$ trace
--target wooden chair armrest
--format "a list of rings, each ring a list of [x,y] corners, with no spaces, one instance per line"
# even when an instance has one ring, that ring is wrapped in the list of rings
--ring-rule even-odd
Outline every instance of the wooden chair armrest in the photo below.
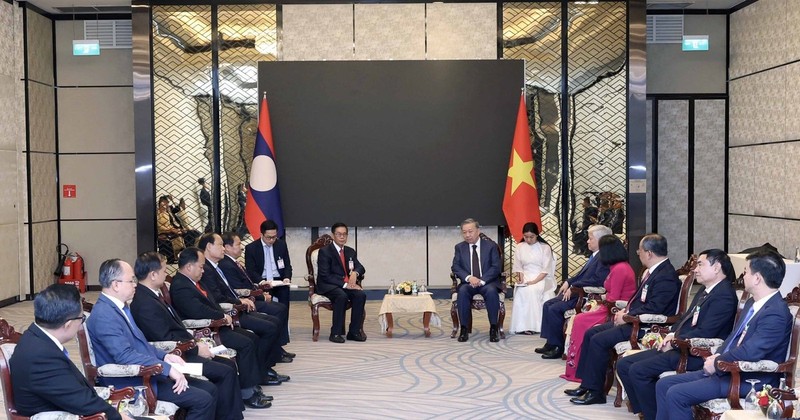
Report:
[[[105,413],[96,413],[96,414],[85,416],[79,416],[79,420],[102,420],[107,419]]]
[[[194,340],[188,340],[182,341],[177,343],[175,349],[169,353],[182,356],[188,351],[196,347],[196,344]]]
[[[264,290],[260,288],[258,288],[251,291],[250,294],[251,297],[259,297],[264,295]]]
[[[639,341],[638,335],[641,327],[640,320],[638,316],[632,316],[625,314],[622,319],[627,323],[631,324],[632,328],[630,338],[629,336],[629,341],[631,345],[631,349],[640,349],[638,340]]]
[[[146,386],[145,395],[148,405],[148,412],[152,413],[155,412],[157,402],[157,398],[153,390],[151,382],[151,377],[162,373],[163,369],[162,365],[141,366],[140,375],[143,379],[143,385]]]
[[[132,386],[119,389],[112,389],[110,395],[109,399],[112,401],[119,401],[124,399],[127,400],[133,399],[135,395],[135,390]]]
[[[740,371],[738,362],[727,362],[718,360],[716,363],[718,369],[724,372],[730,372],[731,380],[727,398],[732,409],[738,410],[742,409],[739,399],[739,390],[741,382]]]
[[[576,315],[582,313],[583,307],[585,303],[584,301],[585,295],[583,288],[579,287],[570,287],[570,293],[572,297],[577,296],[577,299],[575,307]]]

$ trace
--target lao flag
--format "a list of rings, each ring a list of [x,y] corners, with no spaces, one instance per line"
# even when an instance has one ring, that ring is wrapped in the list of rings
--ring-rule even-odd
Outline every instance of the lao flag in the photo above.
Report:
[[[279,191],[277,183],[277,173],[275,159],[275,153],[266,94],[264,94],[260,108],[258,123],[258,131],[255,143],[248,190],[244,219],[249,232],[254,238],[260,238],[260,224],[266,220],[274,220],[278,226],[278,237],[284,237],[284,226]]]
[[[503,210],[511,236],[519,242],[522,238],[522,228],[526,222],[535,222],[540,231],[542,231],[538,192],[535,182],[533,155],[531,148],[529,126],[524,97],[521,95],[513,140],[503,203]]]

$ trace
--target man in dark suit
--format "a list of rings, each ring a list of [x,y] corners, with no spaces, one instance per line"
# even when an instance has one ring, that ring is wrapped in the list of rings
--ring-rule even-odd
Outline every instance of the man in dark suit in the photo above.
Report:
[[[656,416],[656,402],[655,387],[660,375],[664,372],[676,370],[680,357],[680,352],[672,347],[671,342],[673,338],[683,339],[696,338],[725,338],[731,331],[737,307],[737,297],[732,283],[735,279],[735,273],[729,257],[723,250],[711,249],[699,253],[697,265],[694,271],[697,282],[704,286],[695,296],[692,303],[679,321],[671,327],[660,348],[639,352],[620,359],[616,364],[617,373],[627,392],[628,398],[635,413],[642,413],[646,420],[654,420]],[[701,370],[704,361],[700,357],[690,356],[687,365],[687,371]]]
[[[204,228],[204,232],[211,232],[215,229],[213,228],[214,218],[212,208],[212,202],[210,193],[206,183],[205,178],[199,178],[197,183],[201,186],[198,192],[198,196],[200,203],[199,212],[201,219],[201,225],[205,219],[206,224]]]
[[[126,303],[134,297],[137,281],[130,265],[117,259],[102,262],[99,272],[99,282],[103,290],[87,322],[87,328],[98,365],[113,364],[153,365],[160,364],[163,368],[163,373],[152,378],[153,391],[159,400],[171,402],[187,410],[187,418],[213,420],[217,401],[217,391],[215,385],[207,381],[186,378],[174,365],[181,365],[185,363],[179,356],[168,354],[155,348],[150,344],[136,324]],[[100,382],[106,386],[112,385],[118,388],[130,386],[142,385],[141,378],[135,377],[116,378],[112,377],[101,377]]]
[[[254,290],[258,288],[238,261],[242,253],[241,239],[236,233],[227,232],[221,235],[224,251],[224,257],[219,261],[218,265],[226,279],[234,290],[241,289]],[[283,303],[276,301],[272,301],[270,294],[266,293],[260,296],[253,296],[256,311],[276,317],[281,325],[279,343],[282,347],[289,342],[288,319],[288,303]],[[283,356],[281,362],[291,362],[295,355],[286,351],[282,351]],[[276,289],[288,290],[288,285]]]
[[[192,334],[188,332],[177,312],[170,306],[161,294],[161,290],[166,278],[166,264],[164,258],[156,252],[146,252],[138,256],[134,266],[134,272],[139,282],[133,299],[130,306],[135,321],[149,341],[185,341],[194,340]],[[216,385],[218,393],[216,419],[241,419],[245,404],[251,408],[266,408],[271,406],[270,400],[255,391],[253,384],[245,384],[240,391],[236,364],[231,360],[221,357],[214,357],[205,343],[197,342],[196,347],[183,354],[183,358],[188,362],[203,364],[203,375]],[[242,392],[247,395],[242,404]]]
[[[248,298],[240,297],[231,286],[219,266],[219,262],[225,257],[222,237],[214,232],[202,235],[198,242],[198,246],[203,251],[205,259],[204,271],[200,281],[201,285],[214,299],[218,303],[228,303],[234,305],[246,305],[245,311],[239,313],[239,322],[241,327],[251,331],[258,336],[259,355],[259,363],[267,364],[269,377],[284,382],[291,380],[289,376],[279,374],[271,367],[283,359],[283,352],[279,340],[282,324],[280,320],[273,316],[257,312],[253,301]]]
[[[245,267],[250,280],[257,283],[261,281],[269,282],[275,280],[282,281],[286,286],[273,287],[269,293],[279,302],[287,306],[288,311],[290,304],[290,288],[292,273],[292,267],[286,242],[277,236],[278,228],[277,224],[271,220],[265,220],[260,226],[261,238],[252,242],[245,247]]]
[[[109,420],[128,419],[96,394],[94,389],[69,358],[63,344],[74,339],[84,319],[78,290],[74,286],[56,284],[48,287],[35,296],[34,303],[34,321],[21,337],[9,362],[14,396],[14,402],[20,415],[29,416],[42,412],[53,411],[64,411],[79,415],[88,415],[103,412]]]
[[[668,252],[667,241],[663,236],[652,233],[644,236],[640,243],[637,253],[643,266],[647,268],[642,279],[642,283],[636,293],[629,301],[626,308],[616,313],[613,321],[593,327],[586,332],[582,345],[582,355],[578,364],[576,375],[583,380],[579,388],[564,391],[571,397],[570,402],[580,405],[606,403],[606,397],[603,391],[606,371],[610,358],[610,352],[617,343],[628,340],[632,332],[632,326],[623,320],[624,315],[658,314],[668,316],[676,314],[681,284],[673,266],[667,256]],[[639,338],[645,334],[644,329],[640,329]]]
[[[332,325],[329,340],[336,343],[344,343],[344,322],[347,303],[350,302],[352,310],[347,340],[360,341],[366,341],[366,337],[362,333],[365,312],[364,307],[367,298],[358,281],[364,278],[365,269],[357,258],[356,251],[352,248],[345,246],[349,232],[348,227],[343,223],[334,223],[331,229],[333,236],[333,242],[319,250],[317,261],[318,269],[316,283],[316,292],[329,298],[333,305]]]
[[[599,257],[599,239],[604,236],[612,234],[611,229],[602,225],[593,225],[588,228],[588,236],[587,245],[592,254],[587,262],[577,275],[563,282],[557,296],[545,302],[543,306],[543,315],[541,337],[546,339],[545,346],[533,350],[537,353],[541,353],[543,359],[560,359],[564,351],[564,313],[576,306],[578,297],[571,294],[571,287],[602,287],[610,269],[602,264]]]
[[[268,366],[262,360],[266,360],[265,351],[259,348],[259,337],[252,332],[237,326],[232,326],[232,319],[215,300],[213,295],[204,288],[200,283],[205,267],[205,256],[198,248],[190,247],[180,253],[178,261],[178,270],[171,284],[170,293],[172,300],[172,305],[182,319],[208,319],[215,320],[224,319],[228,325],[219,328],[219,336],[223,345],[236,350],[239,369],[240,384],[243,389],[257,384],[268,385],[279,385],[283,382],[276,378],[270,378]],[[246,392],[243,397],[248,398]]]
[[[657,409],[657,419],[673,420],[692,419],[692,406],[716,398],[724,398],[728,393],[730,382],[730,374],[719,370],[716,362],[720,360],[728,362],[769,360],[782,364],[786,359],[793,321],[791,314],[779,291],[785,272],[785,265],[781,256],[775,252],[761,250],[748,254],[744,274],[745,290],[752,295],[743,308],[738,322],[716,353],[705,360],[702,370],[666,377],[656,383]],[[741,379],[743,385],[747,379],[759,379],[762,387],[768,384],[778,386],[780,373],[755,373],[742,372]],[[740,386],[740,397],[744,397],[751,387]]]
[[[453,261],[451,269],[459,282],[457,290],[457,306],[460,328],[459,342],[466,342],[468,338],[467,326],[472,315],[471,303],[474,295],[481,294],[486,302],[486,307],[490,325],[490,342],[499,342],[498,332],[499,292],[502,287],[500,276],[502,264],[496,244],[492,241],[480,238],[480,226],[476,220],[469,218],[462,222],[460,226],[464,241],[456,244]]]

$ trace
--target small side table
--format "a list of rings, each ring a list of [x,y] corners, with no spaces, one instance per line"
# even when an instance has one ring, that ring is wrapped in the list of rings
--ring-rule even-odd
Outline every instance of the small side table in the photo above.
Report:
[[[393,313],[397,312],[406,313],[415,313],[422,312],[425,337],[430,337],[430,324],[432,319],[434,327],[441,327],[441,320],[436,310],[436,306],[430,294],[421,294],[417,296],[396,294],[392,295],[387,294],[383,299],[378,318],[381,327],[381,331],[386,333],[387,338],[392,338],[393,322]]]

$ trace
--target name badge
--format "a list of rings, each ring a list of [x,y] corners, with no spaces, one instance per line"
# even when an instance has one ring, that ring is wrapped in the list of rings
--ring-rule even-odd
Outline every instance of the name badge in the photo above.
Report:
[[[277,266],[279,270],[281,270],[285,268],[285,265],[283,259],[279,257],[277,260]]]
[[[648,291],[649,285],[645,285],[643,288],[640,299],[640,301],[644,303],[646,300],[647,293]]]
[[[749,323],[746,325],[745,325],[744,329],[737,342],[737,347],[740,346],[747,333],[749,327]]]
[[[697,306],[694,311],[694,313],[692,319],[692,324],[691,324],[693,327],[697,325],[698,320],[699,316],[700,308],[701,307]]]
[[[354,270],[354,263],[352,259],[351,257],[348,263],[348,266],[350,271]]]

